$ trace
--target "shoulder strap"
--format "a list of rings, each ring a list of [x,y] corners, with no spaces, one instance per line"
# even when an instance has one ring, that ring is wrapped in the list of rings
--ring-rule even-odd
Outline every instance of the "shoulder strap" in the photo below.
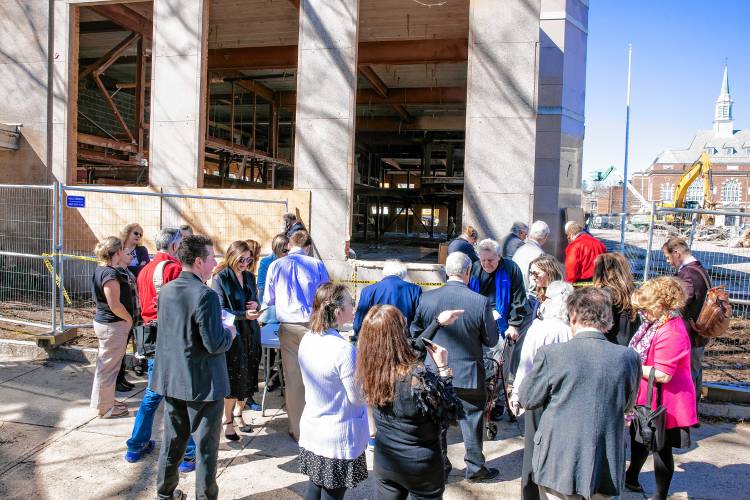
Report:
[[[161,289],[164,283],[164,270],[169,261],[165,260],[158,263],[154,270],[152,281],[155,289],[156,297],[158,297]]]
[[[706,285],[707,291],[711,289],[711,285],[709,282],[706,271],[700,267],[696,267],[696,269],[699,273],[703,279]]]

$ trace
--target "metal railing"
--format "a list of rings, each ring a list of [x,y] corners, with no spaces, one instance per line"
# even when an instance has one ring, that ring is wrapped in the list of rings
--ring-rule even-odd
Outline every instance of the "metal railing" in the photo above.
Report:
[[[59,333],[70,329],[90,327],[95,307],[91,291],[91,277],[97,264],[92,254],[95,244],[104,237],[118,234],[127,223],[138,222],[144,229],[144,242],[149,249],[154,249],[150,238],[162,227],[190,224],[197,234],[207,234],[217,242],[253,238],[265,242],[281,230],[282,215],[288,211],[288,200],[274,200],[182,193],[165,193],[154,190],[138,190],[116,189],[94,186],[38,185],[0,185],[0,329],[7,329],[11,323],[15,333],[37,334],[40,329],[46,333]]]

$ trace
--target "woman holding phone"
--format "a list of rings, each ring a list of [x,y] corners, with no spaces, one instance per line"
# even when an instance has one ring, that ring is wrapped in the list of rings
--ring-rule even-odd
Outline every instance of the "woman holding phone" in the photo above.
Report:
[[[460,317],[463,311],[443,311],[415,342],[417,348],[422,345],[435,363],[438,373],[428,370],[407,338],[405,317],[397,308],[389,305],[376,305],[370,309],[363,321],[359,336],[356,372],[356,379],[362,390],[365,402],[373,408],[377,430],[374,457],[374,472],[377,478],[377,499],[406,499],[410,493],[416,498],[429,499],[441,498],[445,488],[445,477],[443,471],[443,458],[440,441],[442,430],[463,416],[463,407],[452,386],[452,370],[447,366],[448,351],[429,340],[440,327],[452,324]]]

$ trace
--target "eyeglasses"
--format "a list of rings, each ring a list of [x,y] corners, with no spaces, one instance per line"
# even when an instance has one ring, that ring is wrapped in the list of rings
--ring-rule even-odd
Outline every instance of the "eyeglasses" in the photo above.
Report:
[[[141,235],[142,237],[142,232],[134,231],[133,234],[140,237]]]
[[[289,251],[288,249],[287,249],[285,249],[280,252],[285,254],[290,252]]]
[[[242,257],[238,259],[239,264],[240,263],[244,263],[248,264],[252,262],[253,261],[253,257],[251,256],[249,257]]]
[[[544,275],[546,273],[543,271],[530,271],[530,275],[535,277],[539,277]]]

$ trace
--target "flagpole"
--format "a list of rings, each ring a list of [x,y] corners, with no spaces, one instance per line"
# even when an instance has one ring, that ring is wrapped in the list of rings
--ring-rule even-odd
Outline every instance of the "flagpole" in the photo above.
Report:
[[[625,141],[624,164],[623,183],[622,206],[620,243],[621,253],[625,254],[625,229],[626,223],[627,203],[628,162],[629,148],[630,103],[631,89],[632,48],[632,44],[628,44],[628,67],[627,84],[626,107]]]

